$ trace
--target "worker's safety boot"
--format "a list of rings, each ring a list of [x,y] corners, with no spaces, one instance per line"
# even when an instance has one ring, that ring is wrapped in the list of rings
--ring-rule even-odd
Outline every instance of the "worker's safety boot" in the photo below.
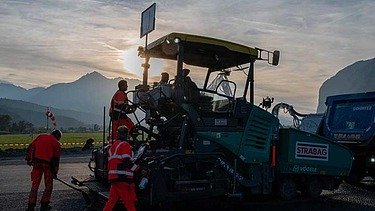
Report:
[[[52,210],[52,207],[48,204],[50,203],[41,202],[41,204],[40,211],[47,211]]]
[[[27,207],[26,211],[34,211],[34,209],[36,205],[37,204],[32,203],[28,203],[28,209]]]

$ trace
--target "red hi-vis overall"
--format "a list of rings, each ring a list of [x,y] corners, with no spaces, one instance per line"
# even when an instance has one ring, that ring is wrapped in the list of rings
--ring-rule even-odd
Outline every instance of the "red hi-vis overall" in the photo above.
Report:
[[[110,114],[112,122],[112,138],[116,140],[116,135],[117,129],[119,126],[124,125],[128,128],[130,134],[134,127],[134,124],[131,119],[127,116],[126,111],[128,108],[128,99],[127,94],[123,91],[118,90],[113,96],[111,101]]]
[[[27,162],[33,166],[31,177],[32,185],[29,196],[29,204],[35,204],[37,199],[37,194],[40,183],[43,175],[44,175],[45,190],[44,190],[41,202],[48,204],[52,193],[53,185],[53,177],[58,173],[59,167],[59,162],[60,156],[61,146],[59,142],[53,135],[47,134],[41,134],[31,143],[27,149],[27,153],[26,158]]]
[[[133,163],[132,159],[133,155],[132,148],[128,142],[124,141],[115,140],[113,144],[109,150],[108,165],[108,179],[111,184],[109,198],[103,210],[104,211],[111,211],[115,206],[118,200],[121,199],[127,211],[136,211],[135,204],[137,200],[135,187],[134,180],[134,173],[139,170],[139,166]]]

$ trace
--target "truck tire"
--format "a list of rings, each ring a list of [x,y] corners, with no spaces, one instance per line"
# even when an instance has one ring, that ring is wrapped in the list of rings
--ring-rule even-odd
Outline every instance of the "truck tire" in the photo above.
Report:
[[[373,169],[369,171],[369,175],[374,181],[375,179],[375,170]]]
[[[290,200],[294,198],[297,194],[296,184],[295,183],[292,179],[286,178],[281,180],[278,187],[279,195],[283,200]]]
[[[349,172],[349,176],[344,180],[348,183],[354,185],[356,185],[360,183],[364,177],[364,173],[359,171],[356,171],[356,169],[352,169],[350,173]]]
[[[311,179],[306,182],[306,185],[303,190],[304,195],[305,195],[316,198],[317,197],[322,193],[323,187],[322,182],[319,180],[315,178]]]

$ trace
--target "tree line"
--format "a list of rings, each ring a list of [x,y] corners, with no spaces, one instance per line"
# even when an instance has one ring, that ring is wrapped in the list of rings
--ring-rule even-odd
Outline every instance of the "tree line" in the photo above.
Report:
[[[6,114],[7,115],[0,115],[0,133],[30,133],[34,131],[35,129],[34,125],[32,123],[22,120],[23,121],[13,122],[13,121],[11,116]]]
[[[36,127],[31,123],[27,121],[21,120],[23,121],[14,122],[11,116],[7,114],[3,115],[0,114],[0,135],[3,134],[10,134],[41,133],[46,132],[46,128],[44,127]],[[67,128],[59,128],[61,131],[66,132],[97,132],[102,130],[102,129],[99,125],[95,124],[91,127],[86,127],[82,126],[75,128],[71,127]]]

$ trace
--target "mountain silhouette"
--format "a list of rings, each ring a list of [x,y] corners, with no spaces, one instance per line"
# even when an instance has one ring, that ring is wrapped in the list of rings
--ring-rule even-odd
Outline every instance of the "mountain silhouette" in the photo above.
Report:
[[[109,79],[97,72],[93,72],[83,76],[76,81],[69,83],[61,83],[53,85],[38,93],[29,98],[27,101],[43,105],[48,105],[57,108],[73,110],[87,112],[97,114],[102,114],[104,105],[108,108],[110,100],[114,92],[118,89],[117,84],[122,78]],[[128,78],[129,87],[135,87],[134,83],[138,84],[141,82],[137,80],[129,80]]]
[[[341,70],[334,76],[325,81],[320,88],[319,93],[319,100],[318,104],[317,113],[323,113],[326,109],[325,103],[327,96],[365,92],[371,92],[375,91],[375,58],[371,59],[358,61],[348,66]]]
[[[32,123],[36,127],[45,127],[47,123],[47,118],[45,114],[46,110],[46,107],[31,103],[18,100],[13,100],[1,98],[0,101],[0,115],[10,115],[12,118],[12,122],[26,121]],[[82,115],[80,112],[63,110],[52,108],[50,108],[56,118],[57,122],[57,128],[66,128],[73,127],[75,128],[83,126],[88,126],[88,124],[77,120],[76,118],[80,119],[80,115]],[[49,125],[52,124],[48,118]]]
[[[103,108],[106,107],[106,111],[108,112],[109,103],[112,96],[118,88],[117,85],[122,78],[118,77],[119,78],[110,79],[105,77],[98,72],[94,71],[83,76],[77,80],[70,83],[58,83],[46,88],[36,88],[27,90],[27,89],[7,83],[0,83],[0,98],[4,98],[24,101],[33,103],[38,105],[47,106],[63,110],[68,110],[72,112],[76,112],[74,117],[78,120],[88,124],[102,124],[103,118]],[[135,86],[142,82],[136,79],[126,79],[128,82],[129,89],[134,89]],[[65,113],[64,115],[70,116]]]
[[[1,81],[0,84],[0,96],[1,98],[14,99],[21,100],[28,96],[28,90],[25,89],[19,86],[16,86],[5,81]]]

